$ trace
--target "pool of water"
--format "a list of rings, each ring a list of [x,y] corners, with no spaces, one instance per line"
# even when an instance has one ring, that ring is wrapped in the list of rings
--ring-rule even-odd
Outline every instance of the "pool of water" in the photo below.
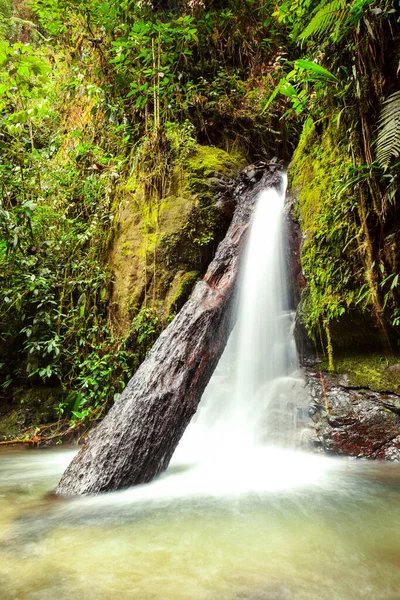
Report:
[[[223,472],[215,471],[209,478],[187,465],[173,464],[168,473],[152,484],[98,497],[69,500],[55,499],[48,495],[76,450],[72,449],[12,450],[0,451],[0,600],[26,599],[51,600],[109,600],[130,598],[140,600],[358,600],[399,600],[400,593],[400,466],[269,450],[247,467],[239,464],[225,478]]]

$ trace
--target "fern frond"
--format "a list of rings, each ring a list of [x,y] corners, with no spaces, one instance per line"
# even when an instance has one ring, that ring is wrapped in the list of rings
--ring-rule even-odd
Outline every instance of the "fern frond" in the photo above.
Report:
[[[319,37],[331,34],[335,31],[339,31],[341,26],[345,24],[349,13],[349,11],[345,0],[333,0],[327,3],[325,0],[319,6],[314,16],[307,27],[305,29],[299,36],[302,40],[312,36]]]
[[[384,102],[378,124],[377,149],[376,155],[378,163],[382,168],[386,169],[389,167],[392,157],[400,157],[400,90],[390,95]]]

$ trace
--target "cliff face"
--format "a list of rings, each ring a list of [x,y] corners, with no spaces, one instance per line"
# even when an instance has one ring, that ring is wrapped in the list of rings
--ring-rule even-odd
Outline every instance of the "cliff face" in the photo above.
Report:
[[[361,219],[355,194],[341,184],[345,180],[351,163],[351,159],[335,125],[319,130],[310,118],[305,124],[301,138],[288,170],[291,189],[294,199],[294,212],[299,222],[303,237],[301,248],[301,265],[307,284],[301,296],[299,315],[320,353],[328,352],[334,367],[334,354],[345,350],[356,351],[369,348],[384,352],[387,337],[374,314],[374,296],[372,290]]]

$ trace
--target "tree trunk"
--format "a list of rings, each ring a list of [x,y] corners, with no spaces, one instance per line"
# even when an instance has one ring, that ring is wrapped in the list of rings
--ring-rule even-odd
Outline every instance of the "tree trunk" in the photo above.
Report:
[[[191,297],[176,317],[161,335],[115,404],[67,469],[56,490],[56,494],[90,494],[114,490],[149,481],[166,468],[179,441],[197,408],[205,388],[224,349],[233,325],[231,308],[237,279],[239,261],[257,194],[266,187],[279,184],[281,177],[281,165],[264,165],[255,175],[248,170],[242,173],[242,181],[236,188],[234,195],[236,206],[231,224],[225,238],[220,244],[203,280],[197,284]]]

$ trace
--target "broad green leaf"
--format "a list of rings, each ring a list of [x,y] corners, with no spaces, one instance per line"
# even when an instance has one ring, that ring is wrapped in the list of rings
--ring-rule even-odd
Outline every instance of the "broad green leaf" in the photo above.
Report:
[[[301,69],[311,72],[315,74],[316,78],[338,82],[338,79],[331,73],[328,70],[314,62],[302,59],[295,60],[295,66]]]

